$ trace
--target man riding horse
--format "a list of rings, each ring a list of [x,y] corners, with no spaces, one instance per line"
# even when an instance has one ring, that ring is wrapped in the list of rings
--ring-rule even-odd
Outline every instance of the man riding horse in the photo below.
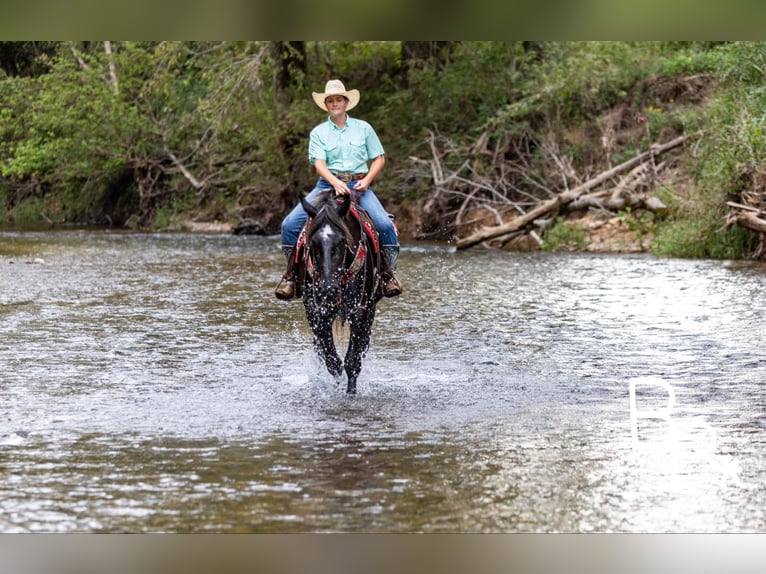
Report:
[[[384,254],[381,273],[381,294],[386,297],[393,297],[402,293],[402,287],[394,273],[399,252],[398,234],[394,224],[373,191],[369,186],[385,165],[384,150],[372,126],[365,121],[348,116],[347,112],[358,104],[360,97],[359,90],[347,90],[340,80],[329,80],[323,93],[312,92],[313,101],[323,110],[329,113],[328,120],[314,127],[310,133],[308,152],[309,161],[314,167],[319,177],[314,188],[306,198],[310,203],[320,192],[333,189],[338,196],[351,195],[358,198],[358,205],[366,211],[373,222],[380,236]],[[298,259],[293,254],[300,231],[307,218],[307,214],[300,202],[283,220],[281,228],[282,247],[287,261],[287,268],[275,292],[276,298],[289,301],[297,295]]]

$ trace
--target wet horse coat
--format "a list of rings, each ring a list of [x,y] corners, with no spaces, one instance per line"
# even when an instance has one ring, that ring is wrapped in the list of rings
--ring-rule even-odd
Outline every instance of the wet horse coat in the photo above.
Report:
[[[329,193],[317,195],[314,205],[302,197],[301,204],[309,216],[296,252],[296,257],[303,257],[306,271],[303,298],[307,319],[314,336],[314,348],[333,376],[339,379],[345,369],[347,377],[347,393],[355,393],[363,358],[368,348],[379,295],[381,256],[378,237],[365,212],[351,202],[350,196],[346,195],[339,199]],[[349,326],[349,340],[344,360],[340,359],[333,335],[333,324],[339,323]]]

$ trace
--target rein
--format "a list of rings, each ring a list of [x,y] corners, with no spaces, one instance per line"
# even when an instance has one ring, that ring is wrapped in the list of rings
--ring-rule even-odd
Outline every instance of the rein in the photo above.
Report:
[[[346,271],[340,278],[340,282],[341,286],[345,285],[348,281],[358,273],[363,267],[366,255],[366,249],[364,243],[360,239],[353,261]],[[350,246],[348,250],[353,251]]]

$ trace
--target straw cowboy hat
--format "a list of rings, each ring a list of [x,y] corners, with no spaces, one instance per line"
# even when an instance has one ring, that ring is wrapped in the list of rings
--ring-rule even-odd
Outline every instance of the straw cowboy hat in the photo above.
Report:
[[[324,93],[312,92],[312,96],[315,102],[323,111],[328,111],[324,101],[328,96],[339,95],[345,96],[349,101],[346,111],[350,110],[358,104],[360,99],[360,92],[355,89],[346,91],[344,84],[339,80],[329,80],[326,84]]]

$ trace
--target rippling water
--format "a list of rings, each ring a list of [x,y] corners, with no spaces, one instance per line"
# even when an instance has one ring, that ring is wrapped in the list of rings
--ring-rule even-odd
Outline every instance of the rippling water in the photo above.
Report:
[[[401,298],[381,301],[356,397],[347,397],[314,358],[301,304],[277,302],[271,295],[283,266],[276,238],[88,232],[5,232],[0,240],[0,531],[129,532],[465,531],[518,532],[717,532],[766,531],[766,399],[762,390],[766,377],[766,266],[754,263],[659,259],[649,256],[454,251],[439,245],[404,245],[399,274],[407,291]]]

